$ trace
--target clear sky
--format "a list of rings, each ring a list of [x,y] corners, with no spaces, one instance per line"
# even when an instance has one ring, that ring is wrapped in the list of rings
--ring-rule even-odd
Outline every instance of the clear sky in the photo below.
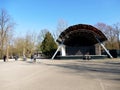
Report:
[[[82,23],[94,25],[95,24],[98,22],[103,22],[111,25],[115,23],[120,22],[120,0],[0,0],[0,8],[5,8],[12,17],[17,24],[15,28],[16,33],[19,34],[19,33],[22,34],[26,33],[28,31],[33,31],[38,32],[42,29],[47,29],[53,32],[56,30],[58,21],[61,19],[65,20],[68,24],[69,25],[81,24]]]

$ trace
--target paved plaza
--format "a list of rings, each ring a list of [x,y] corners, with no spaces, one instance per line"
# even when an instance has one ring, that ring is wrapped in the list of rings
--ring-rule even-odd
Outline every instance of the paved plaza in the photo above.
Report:
[[[3,62],[1,59],[0,62],[0,90],[120,90],[120,60],[118,59],[116,59],[92,60],[87,61],[83,60],[50,60],[42,59],[40,60],[35,61],[37,62],[33,62],[29,60],[25,61],[20,61],[10,60],[7,62]]]

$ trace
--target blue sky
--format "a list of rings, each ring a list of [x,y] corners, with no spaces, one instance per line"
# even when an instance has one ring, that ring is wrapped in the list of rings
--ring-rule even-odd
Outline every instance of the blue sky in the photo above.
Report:
[[[103,22],[111,25],[115,23],[120,22],[120,0],[0,0],[0,8],[5,8],[17,24],[16,23],[15,32],[18,34],[16,35],[27,33],[25,32],[32,31],[38,32],[42,29],[47,29],[51,31],[51,32],[55,32],[55,29],[56,31],[58,21],[61,19],[65,20],[68,24],[69,25],[73,25],[82,23],[94,25],[95,24],[98,22]]]

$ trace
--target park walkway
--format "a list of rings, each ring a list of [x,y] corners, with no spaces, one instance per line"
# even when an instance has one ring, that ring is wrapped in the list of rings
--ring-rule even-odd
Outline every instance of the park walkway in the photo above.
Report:
[[[29,60],[25,61],[17,61],[11,60],[7,62],[0,61],[0,90],[120,90],[120,63],[119,59],[117,60],[93,60],[89,61],[77,60],[47,60],[43,59],[45,60],[37,60],[36,64]]]

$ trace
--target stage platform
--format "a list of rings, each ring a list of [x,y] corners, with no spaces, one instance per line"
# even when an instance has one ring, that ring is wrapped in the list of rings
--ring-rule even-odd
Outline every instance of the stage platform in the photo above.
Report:
[[[104,59],[109,57],[106,55],[69,55],[67,56],[58,56],[54,59],[82,59],[86,60],[95,59]]]

